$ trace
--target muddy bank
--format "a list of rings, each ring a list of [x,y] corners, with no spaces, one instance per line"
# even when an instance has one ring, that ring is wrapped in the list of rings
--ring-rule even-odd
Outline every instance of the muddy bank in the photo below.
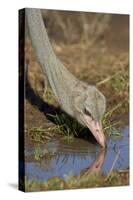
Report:
[[[129,152],[129,136],[128,129],[122,129],[129,126],[129,71],[128,32],[128,16],[114,16],[111,19],[108,29],[93,43],[89,42],[85,43],[84,40],[80,40],[76,43],[72,42],[68,43],[62,42],[58,43],[58,40],[54,39],[52,33],[49,35],[56,54],[68,69],[70,71],[78,78],[90,84],[96,85],[102,91],[106,98],[107,102],[107,108],[106,113],[109,113],[107,120],[108,124],[104,123],[104,128],[113,126],[115,133],[115,137],[111,139],[109,132],[105,131],[106,136],[109,137],[107,150],[101,152],[96,143],[90,142],[85,138],[64,138],[65,134],[57,123],[54,123],[53,119],[49,117],[49,114],[55,115],[62,112],[58,103],[49,86],[44,98],[44,92],[46,88],[45,75],[43,75],[40,67],[36,60],[31,44],[30,39],[26,37],[26,46],[25,50],[28,63],[28,69],[26,87],[25,110],[25,141],[26,175],[28,184],[34,178],[38,181],[50,180],[50,184],[53,184],[54,176],[60,186],[60,180],[67,176],[76,176],[83,171],[83,173],[90,173],[97,170],[102,171],[105,177],[110,171],[117,170],[121,173],[121,170],[126,170],[122,176],[126,177],[126,185],[128,182],[128,178],[129,160],[128,156]],[[117,179],[117,175],[120,179],[120,186],[125,184],[123,177],[122,180],[118,174],[112,176]],[[82,187],[82,184],[78,186],[72,182],[70,188],[81,187]],[[70,187],[68,185],[65,187],[65,183],[61,181],[62,188],[68,188]],[[77,147],[80,142],[82,144],[79,152]],[[101,185],[108,185],[104,179]],[[84,187],[89,186],[88,180],[83,186]],[[52,189],[52,186],[46,186],[46,189]],[[116,181],[112,182],[109,183],[116,185]],[[121,135],[123,131],[125,135]],[[72,173],[69,169],[73,169]]]

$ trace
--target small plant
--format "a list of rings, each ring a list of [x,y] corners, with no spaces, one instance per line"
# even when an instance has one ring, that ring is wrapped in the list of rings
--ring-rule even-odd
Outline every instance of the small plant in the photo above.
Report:
[[[39,181],[35,179],[29,180],[27,179],[29,178],[25,178],[25,190],[28,192],[33,191],[56,190],[67,189],[82,188],[101,187],[112,186],[116,186],[129,185],[129,172],[130,171],[126,170],[122,172],[116,171],[112,171],[109,175],[105,175],[101,173],[90,175],[83,176],[82,174],[80,175],[74,176],[73,177],[71,173],[67,175],[67,179],[64,180],[57,176],[55,177],[50,178],[46,181]]]
[[[26,131],[30,137],[30,139],[34,141],[34,142],[38,142],[41,143],[46,141],[51,140],[51,139],[54,135],[54,133],[57,129],[57,127],[55,126],[52,126],[44,128],[40,127],[34,127],[26,130]]]
[[[121,91],[125,90],[125,89],[127,86],[128,75],[126,74],[119,73],[118,75],[114,77],[112,81],[112,85],[117,92],[121,92]]]
[[[35,160],[39,161],[43,158],[43,154],[40,148],[39,147],[35,149],[34,156]]]
[[[85,137],[83,136],[88,135],[87,132],[88,129],[85,127],[79,124],[77,121],[66,114],[62,113],[63,114],[49,115],[49,116],[53,118],[55,123],[57,124],[57,129],[59,129],[59,131],[63,132],[67,138],[71,139],[75,136],[80,136],[78,135]],[[116,127],[120,124],[120,121],[115,122],[111,122],[111,120],[110,119],[114,111],[121,107],[122,105],[122,103],[120,103],[107,112],[105,114],[102,120],[103,129],[107,132],[109,136],[120,136],[121,134],[117,129]]]
[[[45,95],[43,95],[43,99],[50,104],[57,104],[57,101],[51,89],[48,87],[46,91]]]
[[[86,131],[85,127],[84,127],[77,122],[74,118],[72,118],[66,114],[62,113],[63,114],[49,115],[49,116],[53,118],[55,123],[56,123],[59,130],[62,131],[65,135],[66,136],[69,138],[74,138],[72,137],[77,136],[82,133]]]
[[[114,111],[122,106],[122,103],[120,103],[107,112],[105,114],[102,120],[103,129],[107,131],[105,132],[108,132],[109,137],[110,136],[114,135],[112,136],[121,136],[121,133],[117,131],[119,130],[116,129],[116,126],[120,124],[120,121],[115,122],[111,122],[110,117],[111,119],[111,115],[112,115]]]

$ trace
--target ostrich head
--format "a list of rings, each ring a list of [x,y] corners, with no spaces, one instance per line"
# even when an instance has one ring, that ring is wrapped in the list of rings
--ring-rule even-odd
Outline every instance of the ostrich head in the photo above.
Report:
[[[105,111],[106,105],[106,101],[104,95],[94,86],[87,86],[83,93],[79,94],[81,95],[77,97],[78,100],[76,106],[77,112],[75,113],[79,113],[77,115],[77,120],[83,125],[89,128],[95,138],[100,145],[104,148],[106,144],[105,136],[103,132],[102,127],[101,120]]]

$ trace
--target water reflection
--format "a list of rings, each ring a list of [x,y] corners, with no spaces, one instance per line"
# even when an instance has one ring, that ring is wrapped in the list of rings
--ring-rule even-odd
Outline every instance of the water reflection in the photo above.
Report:
[[[119,170],[121,169],[125,169],[129,167],[129,143],[128,126],[123,131],[122,137],[111,137],[108,139],[106,152],[97,145],[92,144],[87,141],[81,139],[75,138],[72,140],[68,141],[65,139],[58,140],[54,139],[46,144],[45,145],[33,146],[27,147],[25,151],[25,174],[28,179],[36,178],[41,181],[46,180],[51,177],[56,176],[63,178],[65,178],[67,174],[76,175],[80,172],[84,174],[90,174],[101,171],[104,173],[108,173],[111,169],[111,168]],[[41,156],[40,160],[35,159],[35,151]]]

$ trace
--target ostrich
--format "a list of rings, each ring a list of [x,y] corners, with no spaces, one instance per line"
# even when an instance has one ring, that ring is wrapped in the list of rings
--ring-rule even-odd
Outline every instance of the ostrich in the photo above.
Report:
[[[41,13],[40,9],[26,8],[26,15],[30,34],[32,42],[33,47],[38,61],[47,77],[51,87],[62,109],[68,114],[74,118],[82,125],[89,128],[89,129],[95,138],[97,142],[101,145],[101,147],[105,148],[106,142],[105,136],[102,129],[101,120],[104,113],[105,112],[106,102],[104,95],[94,86],[83,82],[77,79],[74,75],[69,72],[55,54],[50,43],[46,30]]]

